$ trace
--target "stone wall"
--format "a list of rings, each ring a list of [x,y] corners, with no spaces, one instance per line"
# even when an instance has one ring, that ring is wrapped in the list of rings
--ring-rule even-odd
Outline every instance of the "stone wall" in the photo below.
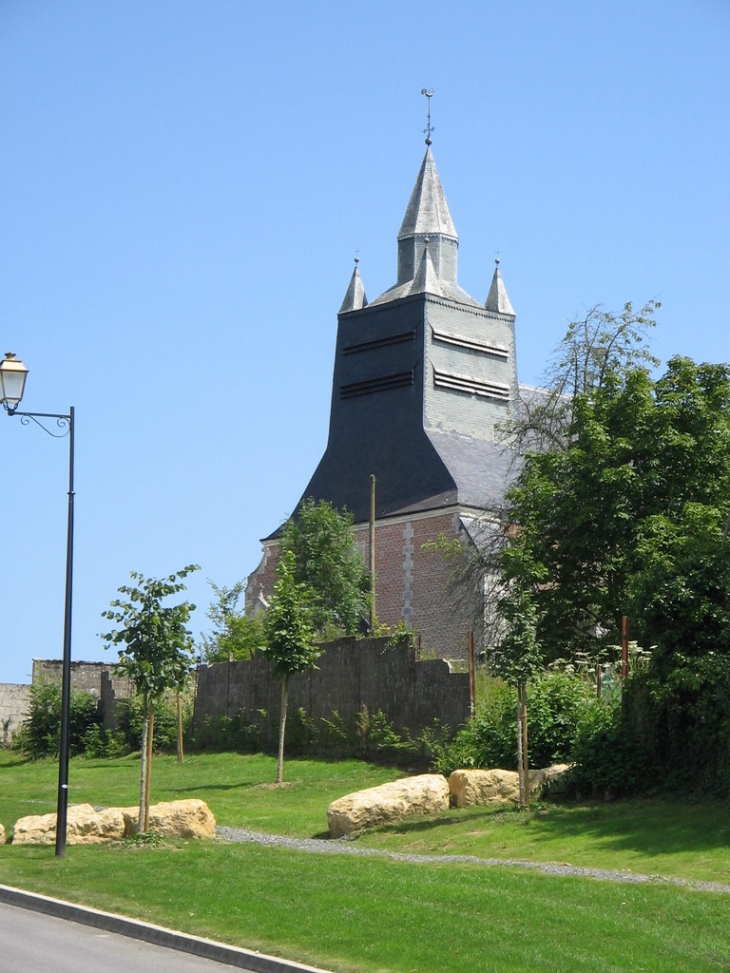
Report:
[[[114,665],[106,662],[77,662],[71,661],[71,684],[72,688],[90,693],[97,699],[101,700],[104,694],[103,687],[106,682],[110,683],[117,698],[126,698],[130,693],[131,685],[129,679],[123,676],[117,676],[114,671]],[[62,676],[62,660],[43,660],[33,659],[32,684],[55,682],[61,682]]]
[[[8,747],[11,743],[13,738],[28,715],[30,706],[30,686],[26,684],[0,684],[0,747]]]
[[[119,700],[128,699],[134,692],[132,681],[127,677],[116,674],[114,665],[106,662],[95,662],[71,661],[71,685],[73,689],[89,692],[98,702],[104,728],[112,729],[116,728],[116,705]],[[55,682],[61,683],[62,678],[62,660],[43,660],[33,659],[32,684]]]
[[[381,710],[396,729],[418,734],[436,719],[454,730],[469,718],[469,673],[452,673],[448,664],[442,660],[417,661],[411,647],[388,647],[385,639],[344,639],[328,645],[316,668],[292,677],[289,686],[289,713],[301,708],[313,719],[330,719],[334,710],[347,722],[365,706],[371,715]],[[194,723],[199,724],[209,717],[244,715],[252,724],[259,720],[259,711],[265,710],[269,718],[278,720],[280,705],[280,683],[272,677],[272,664],[260,654],[251,660],[202,666],[199,671]]]

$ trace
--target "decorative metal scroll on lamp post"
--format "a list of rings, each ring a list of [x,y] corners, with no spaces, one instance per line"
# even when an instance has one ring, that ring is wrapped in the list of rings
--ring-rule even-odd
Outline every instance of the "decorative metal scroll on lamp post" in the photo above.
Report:
[[[70,407],[69,414],[37,413],[18,411],[18,406],[22,399],[28,370],[14,353],[7,353],[0,363],[0,402],[9,416],[19,416],[23,425],[28,425],[31,421],[54,438],[69,437],[69,475],[64,629],[62,674],[61,727],[55,855],[60,858],[65,856],[67,832],[69,737],[71,657],[72,580],[73,568],[74,486],[74,408]],[[43,423],[42,419],[55,420],[59,432],[54,432]]]

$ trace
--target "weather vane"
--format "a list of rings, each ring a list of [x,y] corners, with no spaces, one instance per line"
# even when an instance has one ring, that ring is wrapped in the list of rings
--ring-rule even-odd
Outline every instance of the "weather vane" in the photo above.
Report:
[[[427,97],[428,101],[428,105],[427,126],[424,132],[427,136],[426,141],[427,147],[432,144],[431,134],[435,130],[431,123],[431,113],[430,102],[435,90],[431,88],[427,89],[425,87],[421,89],[421,94]]]

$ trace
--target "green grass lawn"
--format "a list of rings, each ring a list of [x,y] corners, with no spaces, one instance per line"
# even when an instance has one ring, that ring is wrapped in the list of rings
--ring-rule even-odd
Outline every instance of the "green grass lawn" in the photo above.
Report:
[[[730,970],[730,896],[658,884],[622,885],[581,878],[559,878],[518,869],[457,864],[424,864],[341,855],[307,855],[274,848],[206,842],[175,842],[156,847],[115,846],[69,847],[64,861],[55,860],[52,848],[5,845],[0,852],[0,881],[337,970],[455,973],[481,971],[691,971]],[[728,805],[654,801],[608,804],[544,805],[527,814],[516,811],[455,811],[368,833],[354,844],[388,850],[552,861],[729,882]],[[155,758],[153,801],[195,796],[207,800],[219,823],[299,836],[320,835],[326,830],[326,804],[342,794],[395,777],[394,771],[353,762],[290,760],[285,767],[287,786],[274,788],[275,762],[271,757],[209,754],[189,757],[181,767],[170,757]],[[56,764],[22,762],[15,753],[0,753],[0,820],[9,832],[16,817],[55,810]],[[126,758],[109,761],[72,760],[69,777],[71,803],[134,805],[137,796],[139,761]]]

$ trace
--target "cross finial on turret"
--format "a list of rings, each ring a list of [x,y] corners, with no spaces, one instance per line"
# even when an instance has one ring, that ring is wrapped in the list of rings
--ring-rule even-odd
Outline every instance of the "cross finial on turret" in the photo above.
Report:
[[[435,90],[431,88],[427,89],[425,87],[421,89],[421,94],[427,97],[428,101],[427,127],[423,130],[427,137],[425,141],[427,146],[432,144],[431,134],[435,130],[431,123],[431,115],[430,102]]]

